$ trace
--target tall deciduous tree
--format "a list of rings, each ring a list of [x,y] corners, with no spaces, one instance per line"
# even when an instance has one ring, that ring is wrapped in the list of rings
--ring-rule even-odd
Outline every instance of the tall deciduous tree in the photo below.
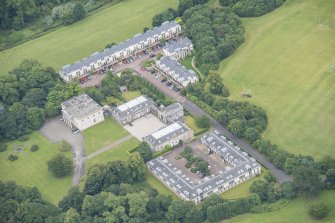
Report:
[[[68,158],[61,154],[58,154],[53,157],[47,162],[48,168],[48,170],[52,172],[56,177],[63,177],[71,173],[73,167],[72,160]]]

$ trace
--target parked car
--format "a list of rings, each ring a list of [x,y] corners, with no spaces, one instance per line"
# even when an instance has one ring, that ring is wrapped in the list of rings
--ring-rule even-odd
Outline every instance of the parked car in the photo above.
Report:
[[[168,80],[166,79],[168,78],[164,78],[160,81],[163,83]]]
[[[81,131],[77,128],[73,128],[71,131],[76,134],[80,132]]]
[[[150,57],[151,58],[155,57],[156,55],[155,54],[151,54]]]
[[[100,88],[100,84],[96,84],[95,86],[97,89]]]

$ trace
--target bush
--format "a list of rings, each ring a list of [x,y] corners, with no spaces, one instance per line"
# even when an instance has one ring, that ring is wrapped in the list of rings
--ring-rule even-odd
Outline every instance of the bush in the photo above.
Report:
[[[18,138],[18,140],[22,142],[29,140],[29,137],[26,135],[24,135]]]
[[[59,155],[56,155],[47,162],[48,168],[48,170],[52,172],[56,177],[63,177],[71,173],[72,169],[72,160],[68,158],[61,154],[57,154]]]
[[[8,158],[8,160],[13,161],[17,160],[18,158],[18,156],[11,154]]]
[[[30,149],[32,153],[33,152],[36,152],[39,148],[36,144],[33,144]]]
[[[318,219],[322,219],[328,215],[329,211],[329,210],[326,204],[322,201],[318,201],[316,202],[315,202],[310,206],[309,211],[308,213],[314,218]]]
[[[191,163],[189,162],[188,161],[185,165],[185,166],[188,170],[191,166]]]
[[[197,127],[202,128],[206,128],[206,129],[210,127],[210,122],[208,117],[204,115],[197,117],[195,121],[197,126]]]
[[[0,144],[0,152],[5,152],[6,151],[8,147],[7,144]]]

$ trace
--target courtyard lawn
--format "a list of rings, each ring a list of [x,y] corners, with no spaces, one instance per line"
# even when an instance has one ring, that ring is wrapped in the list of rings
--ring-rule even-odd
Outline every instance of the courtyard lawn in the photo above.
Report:
[[[264,179],[264,175],[269,171],[262,167],[262,172],[260,175],[253,178],[242,183],[227,191],[222,193],[221,196],[222,198],[229,199],[234,199],[247,196],[251,194],[249,190],[251,184],[256,181]]]
[[[7,151],[0,153],[0,179],[4,181],[12,180],[16,182],[17,184],[31,187],[36,186],[42,194],[42,197],[54,204],[57,205],[60,200],[66,195],[68,190],[72,184],[72,175],[64,178],[56,178],[48,171],[46,162],[56,154],[61,153],[72,159],[71,152],[60,152],[58,144],[52,144],[38,132],[35,132],[29,135],[29,141],[21,142],[17,140],[8,142],[8,147]],[[13,162],[8,160],[7,157],[11,154],[18,155],[19,159]],[[39,150],[31,153],[30,148],[34,144],[39,145]],[[23,151],[19,153],[13,151],[13,147],[21,146],[23,147]]]
[[[205,130],[205,129],[197,127],[196,123],[195,122],[195,118],[193,116],[189,115],[188,114],[185,118],[185,122],[187,125],[188,126],[194,131],[194,134],[196,134]]]
[[[164,196],[171,195],[173,199],[174,200],[180,200],[180,198],[166,186],[161,182],[152,174],[148,171],[147,170],[146,179],[146,180],[150,187],[151,187],[157,190],[159,194],[166,195]]]
[[[257,18],[242,19],[246,30],[246,41],[232,56],[222,62],[219,70],[231,94],[231,98],[235,100],[247,100],[264,108],[269,116],[269,125],[264,135],[268,139],[291,153],[309,155],[319,159],[325,156],[334,156],[335,142],[334,138],[335,126],[335,37],[335,19],[334,15],[335,1],[323,0],[287,0],[283,6],[268,14]],[[251,91],[253,95],[251,99],[241,99],[240,92]]]
[[[129,101],[135,98],[140,96],[141,94],[141,92],[139,91],[129,91],[122,93],[122,97],[126,100]]]
[[[95,151],[96,151],[130,134],[120,125],[114,120],[111,118],[106,118],[105,121],[85,130],[82,133],[85,139],[86,153],[88,155]]]
[[[115,160],[121,160],[126,161],[130,155],[127,151],[139,145],[139,141],[134,137],[130,139],[111,149],[99,155],[94,157],[91,159],[86,160],[86,171],[88,171],[90,167],[91,167],[97,164],[105,164],[110,161]]]
[[[50,66],[56,70],[58,70],[65,65],[73,63],[86,57],[97,51],[103,50],[106,45],[114,42],[118,43],[130,38],[136,34],[142,32],[144,27],[151,27],[152,19],[154,15],[161,12],[170,7],[176,8],[179,0],[168,0],[164,1],[158,0],[127,0],[111,6],[96,13],[86,18],[71,25],[63,27],[41,37],[7,50],[0,52],[0,74],[7,72],[15,67],[24,59],[37,59],[45,66]]]
[[[256,222],[269,223],[311,223],[316,222],[329,223],[334,222],[335,216],[335,191],[324,191],[315,199],[311,199],[301,198],[290,201],[288,205],[278,210],[270,212],[255,214],[247,214],[238,216],[233,218],[229,220],[225,220],[224,222],[229,223],[252,223]],[[308,215],[308,211],[309,205],[315,200],[321,200],[325,202],[328,206],[330,210],[329,215],[325,219],[321,220],[316,220],[312,218]]]

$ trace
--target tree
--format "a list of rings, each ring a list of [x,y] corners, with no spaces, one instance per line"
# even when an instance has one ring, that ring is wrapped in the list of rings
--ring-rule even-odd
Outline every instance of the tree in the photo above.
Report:
[[[244,129],[244,127],[242,121],[238,119],[233,119],[231,120],[230,120],[227,127],[229,131],[230,131],[235,135],[238,137],[241,137],[243,133]]]
[[[38,203],[33,203],[25,202],[21,204],[20,204],[15,215],[16,217],[17,222],[34,223],[44,222],[45,220],[48,216],[48,209],[45,205]]]
[[[84,6],[81,2],[76,2],[75,4],[71,3],[67,3],[65,6],[62,17],[62,21],[67,25],[71,24],[83,18],[84,17],[86,12]]]
[[[309,213],[312,217],[317,219],[321,219],[325,218],[328,214],[329,213],[329,209],[326,204],[325,202],[321,201],[317,201],[312,204],[309,209]]]
[[[38,145],[34,144],[33,144],[30,149],[32,151],[30,152],[35,152],[39,149]]]
[[[293,183],[294,182],[287,181],[289,182],[285,182],[281,184],[282,192],[282,194],[283,198],[288,199],[292,199],[296,197],[297,195],[296,189]]]
[[[77,211],[76,209],[72,208],[70,208],[65,214],[64,219],[64,223],[79,223],[80,221],[80,216]]]
[[[153,153],[151,149],[149,144],[148,143],[143,141],[140,145],[138,151],[144,162],[146,162],[152,159],[153,157]]]
[[[73,208],[79,212],[81,211],[82,204],[84,199],[85,195],[84,193],[79,191],[79,187],[72,187],[68,192],[67,196],[66,196],[59,202],[58,206],[64,211],[66,211],[72,208]]]
[[[244,138],[248,140],[251,143],[255,142],[257,140],[261,137],[260,134],[257,129],[253,128],[248,128],[244,133]]]
[[[197,127],[202,128],[209,128],[210,126],[210,122],[208,117],[204,115],[197,117],[195,121],[197,126]]]
[[[127,162],[127,166],[130,176],[129,182],[142,182],[145,178],[146,166],[143,160],[139,154],[135,153],[133,154],[131,154]]]
[[[275,176],[272,172],[267,172],[264,177],[264,179],[270,183],[272,182],[276,182],[277,180]]]
[[[209,86],[208,87],[209,91],[214,94],[218,95],[222,94],[224,86],[222,77],[220,77],[218,73],[210,71],[208,76],[206,80]],[[209,41],[212,42],[214,41]],[[201,44],[200,42],[199,44]]]
[[[326,182],[330,184],[331,186],[335,186],[335,169],[328,169],[328,171],[326,173]]]
[[[0,152],[3,152],[7,150],[8,146],[8,145],[4,143],[0,143]]]
[[[98,193],[100,192],[103,185],[103,181],[104,179],[102,171],[102,167],[98,166],[93,166],[89,171],[87,178],[84,185],[84,190],[83,190],[85,194],[93,195]]]
[[[66,157],[62,154],[58,154],[53,157],[47,162],[48,168],[48,170],[52,172],[56,177],[62,177],[66,176],[71,173],[73,167],[72,160]]]
[[[137,219],[142,219],[142,220],[146,219],[147,216],[146,207],[147,204],[149,199],[147,194],[142,191],[143,192],[138,193],[128,194],[127,197],[127,202],[129,206],[129,217],[131,217]]]
[[[317,195],[320,191],[322,186],[321,179],[320,179],[318,171],[314,169],[305,167],[298,167],[294,173],[293,175],[293,179],[294,185],[297,189],[297,192],[301,195],[312,196]]]
[[[269,183],[267,181],[263,180],[257,180],[252,183],[250,187],[250,192],[258,194],[261,200],[263,201],[267,201],[268,199],[268,191]]]

